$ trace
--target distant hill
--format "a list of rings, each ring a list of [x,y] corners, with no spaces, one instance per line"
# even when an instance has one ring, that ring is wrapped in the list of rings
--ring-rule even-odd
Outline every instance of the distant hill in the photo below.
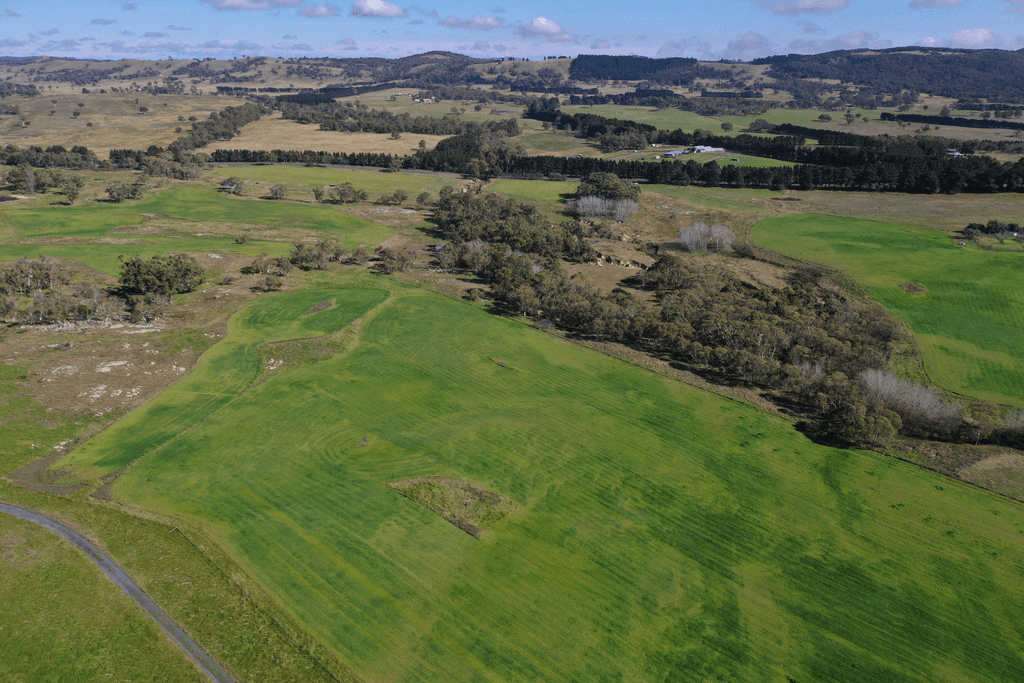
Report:
[[[830,79],[872,88],[884,93],[897,93],[902,89],[965,100],[980,99],[1000,103],[1024,103],[1024,80],[1020,76],[1024,71],[1024,52],[997,50],[960,50],[940,48],[903,47],[884,50],[858,50],[830,52],[816,55],[786,55],[754,60],[754,64],[770,65],[766,75],[779,79]]]
[[[200,94],[219,90],[278,92],[354,87],[365,88],[384,83],[399,87],[462,86],[492,86],[517,93],[576,95],[629,86],[644,88],[673,88],[678,95],[701,91],[706,96],[769,96],[783,106],[893,108],[914,103],[919,93],[954,98],[969,109],[1024,104],[1024,50],[960,50],[940,48],[903,47],[883,50],[850,50],[811,55],[779,55],[747,62],[703,62],[690,58],[652,58],[637,56],[591,55],[534,61],[481,59],[450,52],[436,51],[399,58],[313,58],[242,57],[234,59],[146,60],[126,59],[111,61],[45,57],[0,57],[0,80],[11,85],[35,85],[41,91],[142,91],[157,94]],[[8,87],[0,95],[27,94],[28,90]]]

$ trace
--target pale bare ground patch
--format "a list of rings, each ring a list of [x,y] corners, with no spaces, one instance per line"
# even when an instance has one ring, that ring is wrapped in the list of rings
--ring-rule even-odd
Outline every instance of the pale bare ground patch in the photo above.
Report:
[[[984,194],[928,195],[885,193],[811,191],[791,194],[801,201],[774,203],[787,205],[778,207],[791,213],[818,213],[891,222],[949,232],[962,229],[972,222],[986,222],[991,219],[1020,223],[1022,212],[1020,195],[1016,193]]]
[[[960,470],[957,474],[961,479],[985,488],[1019,499],[1024,495],[1024,455],[1013,452],[1006,452],[988,457]]]
[[[279,112],[255,122],[245,125],[240,135],[230,140],[214,142],[203,148],[204,152],[227,149],[260,150],[310,150],[334,153],[383,153],[402,156],[414,153],[419,147],[419,141],[423,140],[428,150],[448,136],[405,133],[397,140],[391,138],[389,134],[324,131],[314,124],[304,124],[282,118]]]
[[[22,146],[37,145],[45,147],[62,145],[68,148],[79,145],[89,148],[101,159],[106,159],[110,149],[127,147],[145,149],[151,145],[166,146],[189,130],[193,124],[187,120],[190,115],[201,121],[229,106],[239,106],[244,102],[235,98],[212,95],[149,95],[141,93],[71,94],[45,93],[35,97],[8,98],[8,103],[19,105],[21,116],[0,116],[0,143]],[[28,128],[22,125],[23,120],[30,120]],[[138,110],[144,106],[148,111],[144,114]],[[177,121],[180,115],[186,120]],[[182,133],[175,131],[180,126]]]

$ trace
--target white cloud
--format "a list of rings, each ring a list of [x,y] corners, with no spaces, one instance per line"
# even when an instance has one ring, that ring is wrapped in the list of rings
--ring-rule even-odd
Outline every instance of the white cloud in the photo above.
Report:
[[[849,4],[849,0],[790,0],[781,2],[774,2],[768,6],[772,11],[779,14],[794,15],[802,13],[825,13],[837,11],[843,9]]]
[[[884,48],[891,47],[891,41],[880,40],[877,34],[863,30],[858,30],[850,33],[841,35],[829,40],[800,40],[792,41],[786,51],[803,54],[813,54],[838,50],[845,50],[871,47],[876,48]]]
[[[657,58],[678,57],[694,57],[704,59],[717,59],[721,56],[712,53],[710,42],[694,37],[665,42],[658,50],[656,54]],[[644,36],[639,39],[645,39]]]
[[[202,0],[202,2],[212,5],[218,10],[248,11],[255,10],[267,10],[284,7],[296,7],[302,5],[305,0]]]
[[[48,36],[55,35],[60,33],[59,29],[55,28],[45,30],[39,32],[40,35]]]
[[[958,7],[962,5],[962,0],[912,0],[908,6],[912,9],[932,8],[953,7]]]
[[[190,27],[176,25],[172,24],[165,27],[168,30],[184,32],[190,31],[193,29]]]
[[[811,34],[821,34],[826,33],[826,30],[813,22],[806,20],[801,20],[797,22],[802,29],[804,33]]]
[[[340,13],[340,8],[330,3],[326,3],[321,5],[315,4],[304,7],[298,13],[304,17],[317,18],[338,16]]]
[[[137,5],[133,2],[123,4],[121,9],[125,11],[133,11],[137,10]]]
[[[21,14],[13,10],[9,9],[5,9],[3,15],[4,16],[10,18],[21,18],[22,16]]]
[[[115,20],[100,18],[91,20],[90,24],[95,25],[99,25],[104,26],[116,24],[118,22]]]
[[[449,27],[473,30],[489,30],[503,27],[504,23],[500,18],[494,17],[486,17],[478,14],[465,19],[461,19],[453,16],[449,16],[437,23]]]
[[[1020,13],[1024,13],[1024,0],[1003,0],[1007,5],[1007,11],[1011,12]]]
[[[520,35],[526,37],[544,37],[550,42],[577,42],[577,38],[566,32],[562,26],[556,22],[543,16],[538,16],[532,20],[530,24],[518,26],[515,32]]]
[[[918,44],[923,47],[933,47],[938,45],[938,40],[933,36],[927,36],[919,41]]]
[[[1001,41],[988,28],[978,28],[976,29],[968,29],[956,32],[951,37],[949,42],[951,47],[962,48],[995,48],[1001,46]]]
[[[611,48],[611,43],[609,41],[601,39],[597,39],[590,45],[590,49],[595,50],[603,50]]]
[[[407,11],[413,13],[432,18],[437,18],[439,15],[436,10],[428,10],[422,7],[417,4],[413,4],[407,8]]]
[[[406,11],[400,7],[386,0],[355,0],[352,4],[350,16],[386,18],[401,18],[407,16]]]
[[[776,45],[765,36],[753,32],[749,32],[730,40],[725,50],[725,56],[729,58],[747,60],[768,55],[777,52]]]

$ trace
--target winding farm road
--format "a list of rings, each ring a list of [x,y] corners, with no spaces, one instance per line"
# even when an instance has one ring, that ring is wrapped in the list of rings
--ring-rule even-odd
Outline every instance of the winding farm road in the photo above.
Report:
[[[0,513],[5,513],[39,525],[59,535],[80,549],[88,556],[163,629],[163,631],[193,659],[199,668],[213,680],[219,683],[233,683],[233,679],[220,665],[180,628],[114,561],[110,556],[104,553],[80,534],[62,523],[40,514],[12,505],[0,503]]]

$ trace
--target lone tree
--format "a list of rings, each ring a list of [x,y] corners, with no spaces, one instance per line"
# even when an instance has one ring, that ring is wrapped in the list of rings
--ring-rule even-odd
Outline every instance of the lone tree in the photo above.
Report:
[[[270,190],[270,195],[271,199],[278,200],[285,199],[286,195],[286,186],[278,184],[271,187]]]
[[[219,187],[228,193],[234,195],[239,195],[243,193],[245,188],[244,182],[240,178],[230,177]]]
[[[613,200],[620,199],[629,199],[636,201],[640,195],[640,188],[624,181],[613,173],[599,172],[594,172],[585,177],[578,187],[576,194],[578,198],[589,196],[595,196]]]

